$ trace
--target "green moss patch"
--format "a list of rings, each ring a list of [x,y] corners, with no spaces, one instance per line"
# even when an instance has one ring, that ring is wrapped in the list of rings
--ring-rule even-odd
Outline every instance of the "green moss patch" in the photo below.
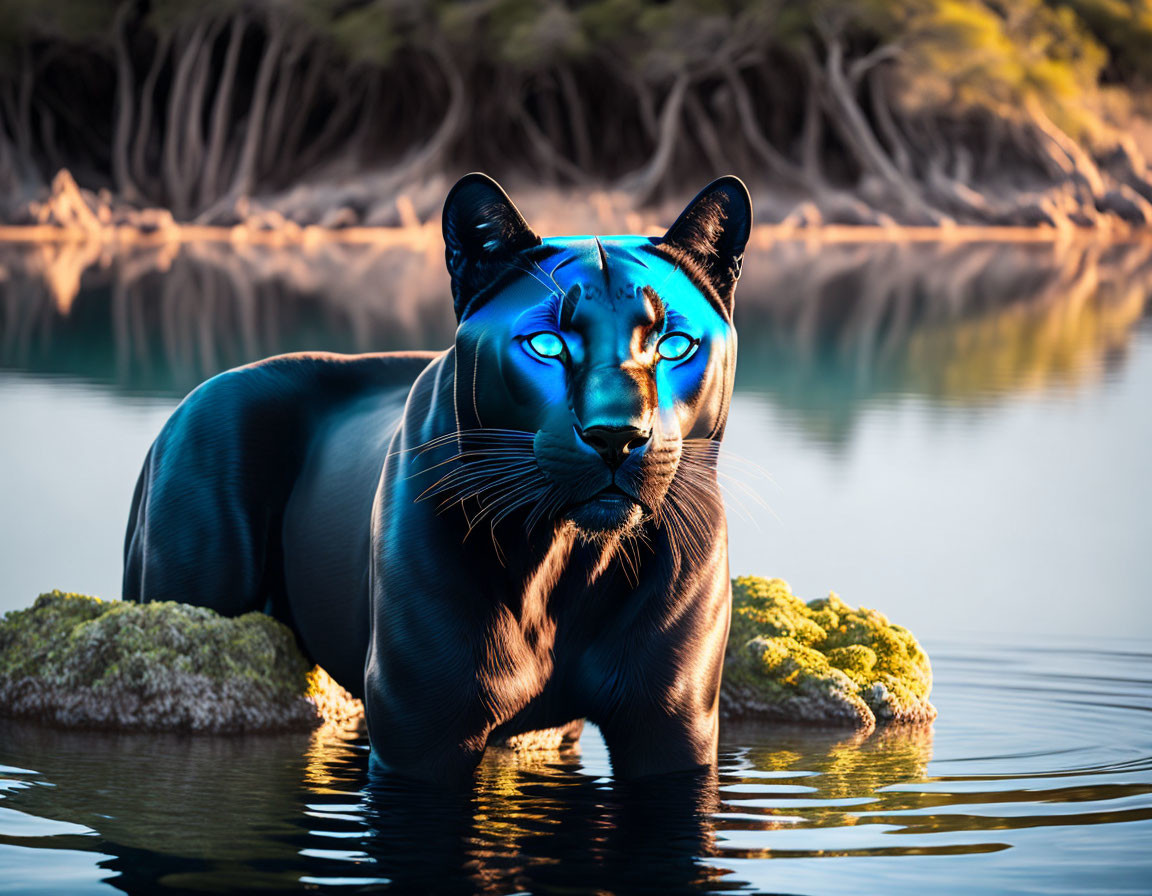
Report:
[[[172,602],[138,604],[57,592],[41,595],[31,608],[10,612],[0,620],[0,714],[81,727],[218,732],[307,728],[325,721],[348,724],[361,716],[363,707],[318,667],[310,667],[286,626],[259,612],[228,619],[208,609]],[[834,594],[805,604],[779,579],[747,577],[733,581],[733,615],[720,698],[724,718],[757,718],[841,725],[867,730],[888,722],[927,722],[936,716],[928,698],[932,682],[930,661],[911,634],[876,611],[849,607]]]
[[[106,728],[222,732],[310,727],[320,719],[315,702],[309,699],[309,667],[287,628],[261,612],[230,619],[204,608],[171,602],[143,604],[113,601],[56,591],[39,597],[31,608],[7,613],[0,622],[0,709],[5,715],[39,719],[60,724]]]
[[[784,580],[744,576],[733,581],[733,613],[721,693],[721,713],[726,717],[753,717],[851,726],[868,730],[890,722],[920,723],[932,720],[937,713],[928,700],[933,678],[928,657],[910,632],[874,610],[850,607],[835,594],[806,603],[794,595]]]

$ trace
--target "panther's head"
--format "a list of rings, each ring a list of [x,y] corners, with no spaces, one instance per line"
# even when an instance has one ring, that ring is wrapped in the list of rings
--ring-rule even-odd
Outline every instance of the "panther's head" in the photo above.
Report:
[[[744,184],[733,176],[710,183],[689,205],[662,239],[636,236],[542,238],[535,234],[498,184],[482,174],[470,174],[457,183],[446,200],[443,224],[458,325],[455,342],[455,403],[459,462],[430,491],[450,500],[472,501],[472,518],[494,524],[521,509],[530,527],[543,519],[570,523],[588,539],[626,533],[646,518],[671,517],[678,479],[703,484],[726,423],[736,359],[736,338],[732,323],[733,296],[751,224],[751,203]]]

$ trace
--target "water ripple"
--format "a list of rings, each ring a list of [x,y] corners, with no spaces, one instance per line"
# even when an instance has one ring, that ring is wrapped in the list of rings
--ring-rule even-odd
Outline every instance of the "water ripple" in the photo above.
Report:
[[[938,651],[935,665],[940,716],[934,728],[890,728],[865,737],[839,731],[773,725],[729,725],[723,732],[718,779],[712,782],[676,781],[645,788],[613,785],[603,740],[591,729],[580,750],[533,757],[494,753],[484,759],[473,793],[448,794],[404,786],[368,787],[366,738],[360,731],[224,739],[82,733],[11,724],[0,730],[0,854],[19,880],[76,880],[85,887],[103,880],[128,891],[193,888],[438,890],[493,893],[564,891],[687,892],[871,892],[880,885],[897,892],[1138,892],[1152,870],[1145,847],[1152,832],[1152,733],[1147,718],[1152,652],[948,646]]]

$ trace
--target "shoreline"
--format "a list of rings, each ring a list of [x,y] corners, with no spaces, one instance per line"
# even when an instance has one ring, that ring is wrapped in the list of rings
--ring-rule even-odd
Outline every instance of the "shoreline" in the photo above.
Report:
[[[158,247],[191,243],[217,243],[245,246],[304,248],[326,244],[375,246],[381,248],[427,249],[438,244],[441,238],[438,220],[415,226],[326,228],[318,225],[288,225],[272,229],[241,225],[227,226],[177,224],[151,231],[129,226],[120,226],[95,229],[49,225],[0,225],[0,244],[54,244],[99,243],[110,248]],[[1152,231],[1133,228],[1114,229],[976,225],[924,226],[823,225],[808,227],[783,224],[754,225],[748,246],[759,249],[780,242],[850,243],[1051,243],[1152,243]],[[662,235],[665,228],[647,227],[638,232],[651,236]]]

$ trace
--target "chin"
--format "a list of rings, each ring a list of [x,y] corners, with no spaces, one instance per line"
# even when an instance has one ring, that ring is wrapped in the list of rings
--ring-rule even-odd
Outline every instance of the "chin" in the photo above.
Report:
[[[573,524],[580,535],[588,540],[599,540],[614,536],[625,534],[639,524],[645,515],[642,505],[626,495],[608,492],[570,508],[564,517]]]

